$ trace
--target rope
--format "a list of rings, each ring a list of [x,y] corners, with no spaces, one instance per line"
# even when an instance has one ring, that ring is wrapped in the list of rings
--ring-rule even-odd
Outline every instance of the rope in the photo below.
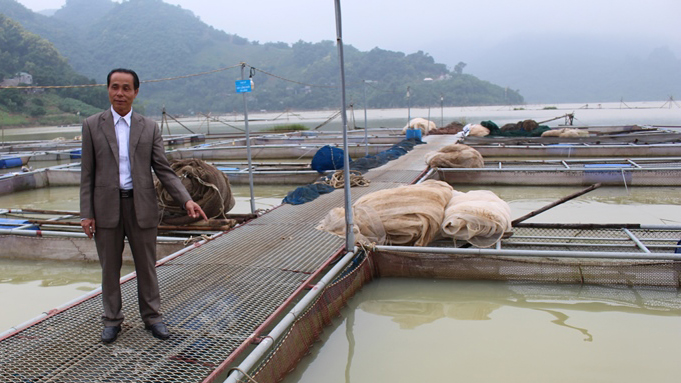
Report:
[[[241,66],[241,64],[231,66],[217,69],[209,71],[197,73],[186,75],[148,80],[140,81],[140,83],[151,83],[158,82],[169,81],[193,77],[206,75],[211,74],[230,69],[236,68]],[[72,85],[50,86],[0,86],[0,89],[48,89],[71,88],[78,88],[93,87],[106,86],[106,84],[84,84],[82,85]]]
[[[244,375],[249,381],[254,383],[258,383],[257,381],[244,371],[238,367],[233,367],[228,371],[228,375],[233,371],[238,371]]]
[[[196,236],[197,237],[191,236],[187,239],[182,242],[185,247],[191,244],[193,244],[204,240],[207,242],[212,240],[213,239],[210,235],[202,234],[204,235]]]
[[[297,81],[284,78],[257,68],[251,67],[251,69],[261,72],[266,75],[285,81],[297,84],[302,85],[313,87],[326,88],[338,88],[338,86],[322,85],[309,84]]]
[[[253,77],[256,71],[258,71],[266,75],[285,81],[301,85],[320,88],[339,88],[339,86],[327,85],[311,84],[285,78],[263,70],[254,67],[244,62],[239,63],[239,64],[207,71],[185,75],[170,77],[148,80],[140,81],[140,83],[150,83],[170,81],[206,75],[244,66],[248,66],[250,69],[250,77]],[[63,85],[41,86],[0,86],[0,89],[53,89],[76,88],[82,88],[106,86],[106,84],[83,84],[79,85]],[[392,91],[381,91],[387,93],[397,93]],[[362,84],[364,82],[353,83],[356,85]],[[376,87],[370,85],[372,88],[377,89]]]
[[[341,115],[342,111],[337,111],[325,121],[313,129],[316,130],[322,127],[336,118]]]
[[[341,169],[335,172],[332,176],[319,182],[321,183],[329,185],[337,189],[345,187],[344,170]],[[364,178],[360,172],[356,170],[350,170],[350,187],[358,186],[362,187],[370,185],[370,181]]]

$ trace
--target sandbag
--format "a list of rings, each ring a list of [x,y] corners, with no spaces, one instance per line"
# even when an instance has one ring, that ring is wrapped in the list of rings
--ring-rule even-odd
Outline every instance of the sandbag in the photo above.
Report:
[[[484,167],[484,161],[482,155],[475,149],[467,145],[461,144],[452,144],[444,147],[435,152],[427,153],[425,159],[430,168],[480,168]]]
[[[233,208],[236,202],[231,192],[228,177],[214,166],[199,159],[192,158],[173,161],[170,165],[180,179],[194,201],[199,204],[208,218],[226,218],[225,214]],[[169,225],[184,225],[199,221],[202,217],[193,218],[188,216],[183,206],[178,206],[159,180],[155,180],[155,187],[159,202],[159,209],[161,213],[161,223]]]
[[[443,236],[459,240],[465,240],[478,247],[490,247],[500,240],[504,233],[511,230],[511,213],[510,206],[491,191],[485,190],[474,190],[466,193],[453,191],[452,196],[446,207],[441,228]]]
[[[367,245],[372,243],[380,245],[405,245],[424,246],[439,236],[441,223],[444,217],[444,211],[452,193],[452,187],[445,182],[433,180],[427,180],[420,184],[403,186],[395,188],[382,190],[368,194],[358,199],[353,205],[353,232],[355,236],[356,242]],[[344,208],[334,208],[321,222],[316,228],[340,236],[345,236],[345,215]]]

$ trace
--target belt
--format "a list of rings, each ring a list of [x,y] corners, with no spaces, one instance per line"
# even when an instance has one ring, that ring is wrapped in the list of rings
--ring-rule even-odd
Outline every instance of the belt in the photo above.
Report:
[[[132,198],[133,196],[133,189],[126,190],[122,189],[120,189],[120,198]]]

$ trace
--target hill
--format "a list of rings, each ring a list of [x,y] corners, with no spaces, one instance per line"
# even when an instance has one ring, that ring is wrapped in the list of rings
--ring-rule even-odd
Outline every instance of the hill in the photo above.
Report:
[[[254,109],[282,110],[287,109],[335,109],[339,107],[337,47],[333,41],[310,43],[300,41],[294,44],[271,42],[262,44],[234,34],[225,33],[205,24],[190,11],[156,0],[131,0],[119,3],[108,0],[68,0],[64,6],[50,17],[33,13],[13,0],[0,0],[0,11],[19,22],[27,29],[52,42],[78,72],[102,82],[110,69],[117,67],[135,68],[142,80],[161,79],[213,71],[206,75],[144,84],[139,97],[150,113],[158,113],[164,105],[170,113],[229,112],[242,109],[241,96],[234,93],[234,81],[241,78],[239,63],[244,62],[253,68],[255,91],[249,94],[249,106]],[[363,99],[365,80],[372,80],[366,85],[367,105],[374,108],[416,106],[439,106],[442,96],[445,105],[518,104],[524,101],[519,93],[447,68],[422,51],[410,54],[379,49],[362,52],[351,46],[345,46],[346,81],[348,86],[348,100],[357,104]],[[411,90],[409,102],[405,97],[409,86]]]
[[[77,74],[67,62],[48,41],[22,28],[19,24],[0,14],[0,39],[3,43],[0,52],[0,81],[8,80],[8,85],[76,85],[91,84],[95,81]],[[0,89],[0,112],[4,112],[3,125],[20,125],[38,123],[55,123],[78,122],[78,113],[90,113],[106,106],[108,101],[104,87],[94,88],[52,89],[46,90]],[[47,119],[46,115],[57,115],[56,118]],[[20,76],[21,72],[31,74]]]

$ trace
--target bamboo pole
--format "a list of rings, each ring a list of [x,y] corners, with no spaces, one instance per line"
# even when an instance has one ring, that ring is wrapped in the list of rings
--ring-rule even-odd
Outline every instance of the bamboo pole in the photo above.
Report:
[[[524,221],[554,207],[577,197],[587,193],[601,186],[601,183],[597,183],[586,188],[580,191],[567,196],[560,199],[554,202],[539,209],[533,211],[527,214],[512,221],[512,226]]]
[[[4,209],[0,211],[3,213],[36,213],[40,214],[61,215],[67,215],[80,216],[80,212],[78,211],[47,210],[42,209],[24,208],[20,208],[16,209]],[[240,223],[249,220],[257,218],[257,214],[249,213],[243,214],[226,214],[225,217],[227,219],[233,219]],[[54,220],[49,222],[55,222]]]
[[[72,211],[50,210],[39,209],[27,208],[20,208],[16,209],[7,209],[7,213],[36,213],[43,214],[66,215],[70,215],[79,216],[81,212],[77,211]]]
[[[193,226],[189,225],[185,226],[167,225],[159,225],[157,230],[172,231],[223,231],[231,229],[233,226],[229,225],[209,226]],[[80,222],[66,221],[42,220],[28,220],[26,221],[32,224],[47,225],[77,226],[80,227]],[[235,224],[237,223],[235,220]]]

